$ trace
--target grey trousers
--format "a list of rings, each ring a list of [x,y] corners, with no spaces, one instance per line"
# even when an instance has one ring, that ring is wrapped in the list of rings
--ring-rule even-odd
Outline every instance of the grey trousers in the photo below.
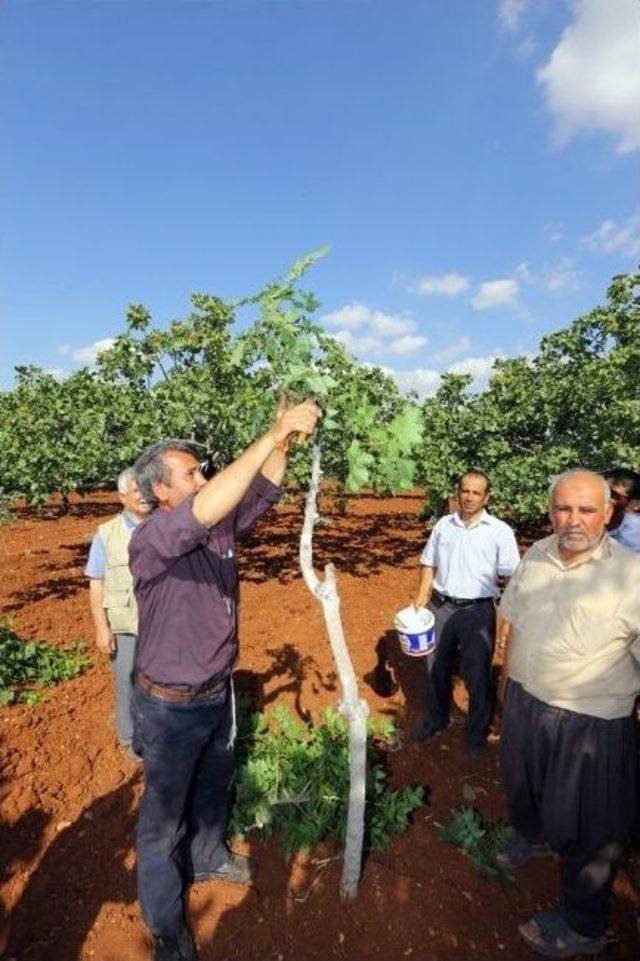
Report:
[[[133,734],[133,724],[131,712],[131,706],[133,691],[133,677],[137,636],[130,634],[119,633],[115,635],[116,641],[116,652],[111,658],[111,663],[115,684],[115,718],[117,738],[121,745],[126,748],[130,748]]]

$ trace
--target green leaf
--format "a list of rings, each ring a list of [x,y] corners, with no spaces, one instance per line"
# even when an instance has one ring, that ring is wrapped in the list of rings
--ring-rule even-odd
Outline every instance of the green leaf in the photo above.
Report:
[[[334,711],[327,711],[322,722],[314,727],[298,723],[284,708],[277,708],[268,718],[254,714],[241,705],[239,712],[239,753],[235,779],[235,801],[231,821],[231,833],[243,835],[252,830],[268,835],[275,831],[279,832],[287,857],[299,850],[311,850],[325,837],[344,841],[349,793],[349,737],[346,721]],[[388,791],[379,748],[369,738],[368,758],[366,826],[367,842],[373,846],[386,846],[394,834],[407,828],[412,814],[423,802],[423,790],[415,785]],[[373,719],[369,730],[378,730],[392,740],[396,736],[389,721]]]

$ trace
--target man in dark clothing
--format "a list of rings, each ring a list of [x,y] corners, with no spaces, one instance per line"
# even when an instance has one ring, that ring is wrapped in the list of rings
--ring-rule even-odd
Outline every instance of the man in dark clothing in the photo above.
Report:
[[[183,891],[187,884],[215,877],[247,884],[255,871],[250,859],[231,853],[226,846],[227,808],[234,761],[235,718],[231,673],[237,658],[237,574],[234,557],[234,542],[278,500],[290,434],[312,434],[320,413],[311,401],[280,411],[272,427],[227,468],[207,482],[201,473],[195,444],[172,440],[149,447],[135,464],[138,487],[155,510],[136,530],[130,545],[130,561],[139,613],[139,628],[134,701],[134,748],[143,758],[145,782],[138,823],[138,890],[143,916],[153,936],[155,961],[193,961],[197,954],[184,917]]]

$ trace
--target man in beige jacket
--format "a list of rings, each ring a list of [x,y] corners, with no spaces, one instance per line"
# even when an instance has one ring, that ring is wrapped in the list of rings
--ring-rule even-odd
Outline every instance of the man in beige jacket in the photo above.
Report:
[[[138,490],[133,468],[127,468],[118,477],[118,493],[124,511],[100,526],[94,535],[85,572],[89,579],[89,600],[94,623],[97,649],[110,658],[114,675],[116,694],[116,729],[119,743],[131,755],[132,726],[131,707],[135,654],[138,629],[138,614],[129,567],[128,546],[133,530],[149,514],[150,508]]]
[[[500,635],[507,640],[504,672],[507,682],[501,741],[501,759],[511,822],[518,833],[497,861],[512,869],[534,856],[555,853],[560,857],[561,902],[558,908],[536,913],[518,929],[530,949],[549,957],[597,954],[605,948],[608,907],[616,865],[635,828],[638,766],[637,732],[633,709],[640,690],[640,558],[615,542],[605,530],[612,511],[608,484],[599,475],[579,468],[560,475],[551,486],[550,513],[554,534],[535,543],[524,557],[502,598]]]

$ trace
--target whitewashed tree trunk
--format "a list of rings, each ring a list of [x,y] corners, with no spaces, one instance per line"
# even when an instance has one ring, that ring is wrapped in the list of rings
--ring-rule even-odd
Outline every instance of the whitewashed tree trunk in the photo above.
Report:
[[[321,473],[320,464],[320,447],[317,441],[313,444],[311,480],[306,500],[304,520],[300,541],[300,565],[306,583],[310,591],[321,603],[331,646],[342,688],[342,699],[338,707],[349,723],[350,788],[346,840],[340,892],[343,899],[353,900],[356,896],[360,876],[364,830],[366,779],[366,728],[369,709],[367,702],[359,697],[356,679],[344,634],[340,612],[340,602],[336,583],[335,570],[332,564],[326,565],[324,582],[318,579],[313,566],[313,527],[318,518],[317,505]]]

